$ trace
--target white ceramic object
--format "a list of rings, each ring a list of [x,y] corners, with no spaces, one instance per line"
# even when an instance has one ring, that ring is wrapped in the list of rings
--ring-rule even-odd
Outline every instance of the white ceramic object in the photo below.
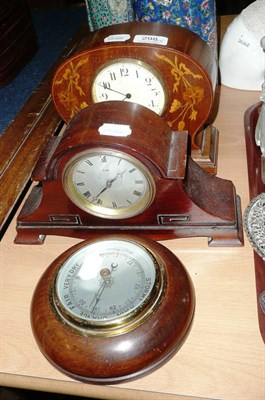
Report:
[[[255,90],[260,91],[264,81],[265,65],[265,54],[261,46],[261,40],[265,35],[265,0],[257,0],[241,12],[228,27],[223,39],[220,51],[219,62],[221,77],[221,83],[232,88],[247,90]]]

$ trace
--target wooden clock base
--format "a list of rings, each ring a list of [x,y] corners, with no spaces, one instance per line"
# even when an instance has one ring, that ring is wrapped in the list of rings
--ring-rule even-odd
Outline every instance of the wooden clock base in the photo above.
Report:
[[[208,246],[241,246],[243,242],[243,233],[240,198],[236,194],[232,182],[218,178],[204,171],[190,158],[188,173],[183,183],[185,206],[177,206],[178,196],[162,207],[161,212],[150,218],[144,218],[134,217],[121,222],[101,219],[87,214],[78,208],[72,209],[70,213],[61,212],[60,198],[54,204],[50,203],[43,214],[38,209],[38,205],[43,204],[43,191],[41,185],[35,185],[18,218],[17,225],[17,235],[14,243],[21,244],[43,244],[46,235],[57,235],[73,237],[84,239],[107,233],[131,233],[157,240],[163,240],[177,238],[208,237]],[[175,212],[170,212],[170,204],[176,200]]]

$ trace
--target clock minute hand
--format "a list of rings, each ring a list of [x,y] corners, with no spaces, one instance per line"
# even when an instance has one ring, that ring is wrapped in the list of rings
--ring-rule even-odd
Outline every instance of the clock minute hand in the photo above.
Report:
[[[93,196],[93,201],[98,199],[98,198],[103,192],[107,190],[109,186],[107,186],[101,190],[94,198]]]
[[[103,84],[103,85],[101,84],[97,84],[107,90],[109,90],[119,94],[123,96],[124,96],[124,101],[125,99],[129,99],[131,98],[131,94],[129,93],[126,94],[111,88],[112,87]]]

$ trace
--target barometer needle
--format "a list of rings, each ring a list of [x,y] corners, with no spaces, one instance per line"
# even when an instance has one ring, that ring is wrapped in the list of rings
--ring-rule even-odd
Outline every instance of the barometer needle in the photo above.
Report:
[[[95,294],[93,299],[90,304],[89,307],[92,307],[91,313],[94,313],[95,310],[97,305],[100,300],[104,290],[106,287],[111,281],[111,275],[113,271],[117,269],[118,265],[118,264],[113,263],[112,262],[111,267],[110,271],[108,268],[103,268],[101,271],[101,276],[103,277],[103,281],[101,281],[99,288]],[[94,306],[93,304],[94,302]]]
[[[104,282],[102,282],[99,288],[99,289],[95,295],[91,303],[90,304],[90,308],[93,305],[93,309],[92,307],[91,313],[93,313],[94,312],[97,305],[100,300],[102,294],[104,290],[107,283],[105,280]],[[93,304],[93,303],[95,302],[94,306]]]

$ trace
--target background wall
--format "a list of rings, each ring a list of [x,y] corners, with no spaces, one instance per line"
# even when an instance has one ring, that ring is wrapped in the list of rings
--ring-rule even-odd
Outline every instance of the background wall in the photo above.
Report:
[[[220,15],[237,14],[239,13],[250,4],[254,2],[254,0],[216,0],[217,14]]]
[[[217,12],[220,15],[235,14],[239,13],[251,3],[255,0],[216,0]],[[26,0],[30,7],[35,8],[50,8],[63,7],[67,5],[76,4],[80,3],[81,4],[85,2],[82,0]]]

